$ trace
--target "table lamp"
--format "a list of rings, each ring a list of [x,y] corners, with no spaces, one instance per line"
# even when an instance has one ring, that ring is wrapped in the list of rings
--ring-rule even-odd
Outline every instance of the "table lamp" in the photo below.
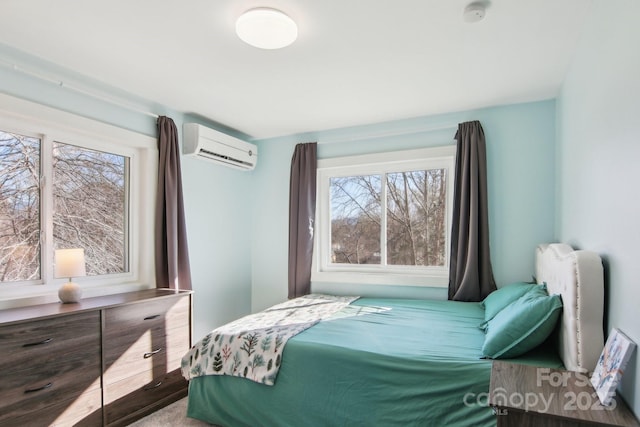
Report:
[[[77,277],[86,276],[86,269],[85,264],[84,249],[80,248],[64,249],[55,250],[55,278],[69,278],[69,281],[60,287],[58,294],[60,301],[64,303],[77,303],[81,298],[81,289],[76,283],[72,282],[72,278]]]

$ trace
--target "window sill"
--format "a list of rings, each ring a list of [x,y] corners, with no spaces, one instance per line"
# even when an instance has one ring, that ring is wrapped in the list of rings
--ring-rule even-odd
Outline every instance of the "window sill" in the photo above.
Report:
[[[398,286],[411,286],[437,288],[448,288],[448,274],[432,274],[428,275],[391,273],[353,272],[331,271],[316,271],[312,273],[311,282],[344,283],[375,285]]]

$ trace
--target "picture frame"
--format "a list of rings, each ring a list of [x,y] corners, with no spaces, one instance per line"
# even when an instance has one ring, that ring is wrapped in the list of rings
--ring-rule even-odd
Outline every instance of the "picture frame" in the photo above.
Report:
[[[607,340],[591,377],[591,382],[595,390],[602,405],[606,406],[610,405],[625,368],[632,354],[636,344],[617,328],[613,328]]]

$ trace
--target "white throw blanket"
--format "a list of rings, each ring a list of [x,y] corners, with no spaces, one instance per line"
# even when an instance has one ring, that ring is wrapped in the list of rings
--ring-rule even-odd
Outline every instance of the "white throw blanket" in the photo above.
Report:
[[[273,385],[282,361],[282,352],[287,340],[322,320],[326,319],[348,305],[359,297],[343,297],[312,294],[287,301],[258,313],[247,316],[222,326],[209,333],[186,353],[181,364],[183,376],[188,380],[194,377],[208,375],[229,375],[242,377],[268,385]]]

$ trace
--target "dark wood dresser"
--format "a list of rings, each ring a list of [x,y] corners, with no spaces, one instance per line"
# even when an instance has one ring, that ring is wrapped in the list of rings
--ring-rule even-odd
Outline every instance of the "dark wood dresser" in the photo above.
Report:
[[[0,310],[0,426],[124,426],[187,395],[187,383],[180,374],[180,359],[190,347],[192,339],[192,294],[188,291],[151,289],[141,291],[84,299],[76,304],[55,303],[4,310]]]

